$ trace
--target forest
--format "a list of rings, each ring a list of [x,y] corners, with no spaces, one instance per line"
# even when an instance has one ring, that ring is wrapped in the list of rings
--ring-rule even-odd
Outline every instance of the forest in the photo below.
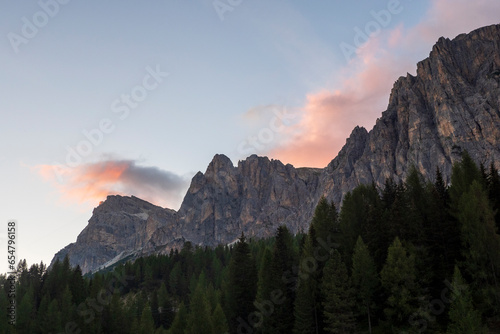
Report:
[[[256,240],[242,235],[235,244],[208,248],[186,242],[181,250],[173,250],[167,255],[154,255],[119,264],[108,270],[83,276],[80,267],[70,268],[68,257],[47,269],[43,263],[28,266],[25,260],[19,263],[16,277],[0,276],[0,333],[138,333],[143,334],[308,333],[500,333],[500,237],[497,232],[500,225],[500,176],[495,166],[479,166],[464,152],[462,160],[453,165],[450,185],[446,184],[439,169],[431,180],[424,179],[414,167],[403,182],[397,183],[389,178],[381,189],[372,184],[360,185],[345,196],[340,209],[323,197],[318,204],[308,230],[294,235],[282,224],[272,238]],[[15,286],[15,325],[9,325],[11,281]]]

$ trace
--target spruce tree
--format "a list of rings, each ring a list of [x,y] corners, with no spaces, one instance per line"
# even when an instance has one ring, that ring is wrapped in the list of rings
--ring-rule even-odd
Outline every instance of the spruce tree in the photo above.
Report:
[[[228,320],[231,333],[236,333],[242,321],[248,323],[248,316],[255,310],[254,303],[257,291],[257,269],[248,244],[243,234],[242,234],[235,246],[234,251],[229,266],[229,275],[227,296],[226,305],[226,314],[228,314]]]
[[[18,298],[17,314],[16,325],[17,330],[22,333],[29,333],[33,332],[33,328],[35,324],[33,320],[35,317],[35,311],[36,311],[34,302],[35,302],[34,296],[33,287],[30,286],[24,294],[21,299]],[[60,326],[61,317],[60,319],[60,314],[53,314],[56,323],[57,321],[57,326]],[[53,300],[55,307],[51,310],[49,309],[48,313],[50,314],[50,311],[56,311],[59,309],[57,302],[57,300]]]
[[[8,323],[8,313],[9,301],[5,292],[4,289],[0,289],[0,333],[6,333],[8,326],[12,326]],[[0,281],[0,286],[2,286],[1,282]]]
[[[272,255],[271,266],[266,269],[270,272],[271,278],[270,290],[264,299],[268,301],[272,298],[271,294],[277,292],[283,295],[282,302],[275,305],[272,315],[265,317],[264,322],[266,325],[266,330],[270,333],[290,333],[293,329],[293,324],[294,320],[293,313],[293,305],[295,298],[295,293],[296,285],[294,280],[290,281],[282,280],[286,273],[291,273],[296,259],[292,236],[284,224],[278,228],[276,235],[276,239]]]
[[[372,322],[371,318],[373,313],[375,293],[378,285],[378,277],[375,263],[369,252],[368,248],[359,236],[354,249],[354,252],[352,262],[352,283],[357,302],[357,308],[358,312],[363,318],[367,319],[367,323],[370,334],[372,333]]]
[[[317,261],[313,258],[314,250],[313,241],[315,237],[314,227],[311,226],[308,234],[305,239],[300,264],[299,279],[294,306],[294,334],[300,334],[317,333],[323,330],[321,308],[319,304],[318,268]]]
[[[149,334],[154,333],[155,328],[154,326],[154,322],[152,314],[151,309],[149,306],[145,306],[143,310],[141,315],[139,329],[139,334]]]
[[[385,240],[385,234],[386,230],[380,228],[379,224],[380,208],[380,199],[377,191],[374,185],[360,185],[346,195],[343,202],[339,215],[341,236],[340,239],[342,254],[346,260],[346,265],[350,266],[354,247],[359,236],[365,237],[372,241],[374,249],[387,248],[388,244]]]
[[[310,225],[314,227],[318,236],[322,238],[333,238],[336,231],[337,226],[338,215],[335,207],[333,203],[329,203],[325,197],[321,197],[317,205]]]
[[[454,276],[453,274],[451,297],[452,302],[450,307],[449,316],[449,323],[447,331],[447,334],[481,334],[487,332],[482,324],[480,313],[474,309],[471,293],[468,286],[462,276],[459,268],[455,265]]]
[[[213,332],[211,317],[212,312],[211,307],[206,295],[206,283],[204,274],[202,273],[199,278],[197,286],[195,290],[190,299],[189,312],[187,319],[187,327],[185,333],[190,334],[205,333],[209,334]]]
[[[173,319],[175,315],[173,312],[173,308],[168,294],[166,286],[163,281],[158,292],[158,302],[160,314],[159,317],[160,321],[160,325],[167,329],[169,328],[172,323]]]
[[[62,323],[61,312],[57,300],[53,299],[48,306],[46,322],[47,320],[49,323],[47,328],[50,332],[49,333],[53,332],[54,333],[59,333],[63,330]]]
[[[321,291],[324,297],[323,301],[325,324],[325,330],[331,333],[340,334],[353,333],[355,329],[355,321],[353,312],[354,304],[354,296],[347,270],[345,264],[342,260],[340,254],[337,250],[333,250],[332,257],[328,260],[324,269],[323,280],[321,286]]]
[[[214,311],[212,315],[212,319],[213,333],[216,334],[223,334],[228,332],[229,330],[226,317],[222,308],[219,302],[216,306]]]
[[[387,321],[392,325],[393,329],[400,329],[407,325],[407,321],[410,315],[417,310],[419,306],[417,302],[418,294],[418,287],[416,279],[415,256],[407,251],[397,236],[393,243],[389,248],[386,262],[380,274],[381,280],[381,284],[384,289],[387,296],[386,307],[384,311]]]
[[[169,330],[169,334],[184,334],[187,327],[187,310],[183,302],[179,306],[173,322],[172,325]]]
[[[436,179],[433,185],[429,185],[428,191],[430,199],[429,204],[428,224],[425,228],[426,245],[428,249],[431,260],[430,270],[434,275],[434,294],[440,294],[442,289],[442,281],[446,278],[452,276],[455,263],[460,257],[460,228],[456,219],[450,214],[450,198],[448,189],[445,183],[441,172],[438,167],[436,171]]]
[[[483,184],[481,173],[477,166],[470,156],[466,150],[462,155],[462,160],[454,164],[452,168],[451,182],[452,186],[450,188],[450,197],[452,201],[452,204],[457,205],[461,196],[469,190],[473,182],[476,181],[480,184]],[[458,209],[458,207],[454,206],[453,209]]]
[[[309,228],[308,234],[304,242],[300,260],[298,289],[295,297],[294,310],[295,315],[294,328],[294,333],[302,333],[311,330],[315,333],[322,333],[324,328],[323,298],[320,290],[324,267],[331,251],[338,246],[334,241],[338,239],[336,235],[339,229],[338,215],[334,204],[327,201],[325,197],[322,197],[317,206]]]
[[[461,265],[464,271],[464,275],[471,278],[474,283],[472,287],[476,293],[474,297],[481,301],[481,310],[484,312],[497,313],[500,308],[500,290],[497,278],[500,273],[500,237],[496,232],[494,217],[486,192],[478,181],[473,181],[469,188],[469,190],[462,194],[458,200],[455,213],[460,223],[461,232],[462,248],[464,259]]]
[[[311,334],[318,333],[319,329],[317,316],[317,312],[315,300],[315,292],[310,280],[304,279],[299,282],[294,307],[294,327],[293,334]]]

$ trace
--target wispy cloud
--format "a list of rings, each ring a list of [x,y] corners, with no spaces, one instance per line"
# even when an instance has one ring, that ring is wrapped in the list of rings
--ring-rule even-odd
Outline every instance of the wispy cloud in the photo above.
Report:
[[[434,0],[421,23],[406,29],[402,24],[392,29],[386,29],[370,37],[367,42],[357,49],[355,57],[348,63],[340,74],[339,84],[307,95],[307,100],[303,110],[302,120],[296,125],[289,141],[270,150],[268,154],[285,162],[300,166],[324,167],[336,156],[354,127],[358,125],[371,129],[387,105],[391,88],[398,77],[415,71],[417,62],[426,57],[432,46],[441,36],[452,38],[461,33],[468,32],[481,26],[498,23],[500,15],[500,2],[484,0],[473,2],[462,0]]]
[[[178,208],[189,183],[188,179],[171,172],[154,167],[141,166],[134,160],[106,160],[80,165],[74,168],[54,165],[39,165],[34,168],[42,177],[52,183],[60,192],[63,200],[82,204],[88,202],[93,204],[103,200],[110,194],[133,195],[161,206],[172,208]]]

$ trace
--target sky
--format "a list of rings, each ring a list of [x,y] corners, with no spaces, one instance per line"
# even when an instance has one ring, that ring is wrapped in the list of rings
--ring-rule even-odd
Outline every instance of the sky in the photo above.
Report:
[[[371,129],[387,105],[392,85],[401,75],[415,74],[417,62],[426,58],[440,36],[451,38],[482,26],[500,23],[500,2],[496,0],[441,0],[327,1],[277,0],[117,1],[40,0],[36,1],[0,1],[0,151],[0,185],[0,249],[5,255],[0,257],[0,273],[7,272],[7,228],[10,221],[16,221],[16,259],[26,259],[29,265],[40,262],[49,263],[56,252],[73,241],[87,224],[95,207],[110,194],[133,195],[163,207],[178,209],[194,173],[205,170],[215,153],[226,154],[235,164],[253,153],[299,166],[324,167],[335,157],[354,127],[358,125]]]

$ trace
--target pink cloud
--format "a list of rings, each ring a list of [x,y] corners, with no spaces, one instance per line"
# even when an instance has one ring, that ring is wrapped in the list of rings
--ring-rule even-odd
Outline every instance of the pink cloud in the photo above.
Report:
[[[399,76],[404,76],[407,72],[415,73],[416,63],[427,56],[435,42],[442,36],[452,38],[461,33],[468,32],[482,26],[498,23],[500,15],[500,2],[496,1],[434,0],[431,5],[424,19],[414,27],[407,29],[401,24],[392,30],[383,30],[378,34],[372,35],[366,43],[357,49],[355,58],[349,62],[341,74],[340,84],[308,95],[301,122],[295,126],[288,142],[272,149],[268,154],[274,158],[299,166],[324,167],[334,158],[342,147],[353,128],[358,125],[371,129],[377,119],[386,108],[392,86]]]
[[[186,179],[168,171],[161,170],[155,167],[149,167],[139,166],[134,160],[107,160],[93,163],[83,164],[74,168],[52,165],[39,165],[34,168],[43,178],[54,185],[60,193],[63,201],[81,204],[96,204],[112,194],[133,195],[158,205],[173,208],[178,207],[188,183]]]

